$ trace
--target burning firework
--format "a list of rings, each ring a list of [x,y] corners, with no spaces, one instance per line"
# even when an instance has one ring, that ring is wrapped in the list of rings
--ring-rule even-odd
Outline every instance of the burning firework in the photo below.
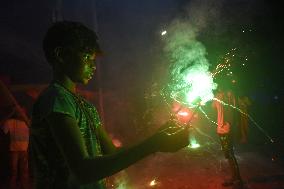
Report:
[[[167,53],[170,60],[170,69],[169,71],[170,75],[168,83],[161,93],[166,103],[170,106],[173,102],[177,102],[183,106],[191,109],[194,108],[195,110],[200,109],[207,119],[216,125],[216,123],[207,116],[206,112],[201,109],[201,105],[205,105],[209,101],[215,100],[213,92],[217,87],[217,83],[213,82],[219,77],[226,76],[226,83],[228,79],[230,85],[234,85],[237,81],[233,72],[233,66],[237,66],[240,65],[245,66],[249,58],[238,55],[238,48],[233,48],[223,56],[221,58],[217,63],[216,68],[209,72],[210,64],[206,57],[207,53],[204,45],[196,39],[196,34],[191,26],[186,23],[176,22],[168,31],[165,40],[165,52]],[[189,113],[180,109],[171,113],[176,117],[187,117]],[[254,124],[272,141],[272,140],[254,120],[248,115],[247,115]],[[241,113],[243,112],[236,107],[231,107],[233,108]],[[196,147],[193,143],[191,147]],[[192,120],[189,118],[188,123]],[[228,106],[226,103],[222,105]]]
[[[186,105],[190,107],[195,107],[199,101],[204,104],[210,100],[214,97],[212,90],[216,89],[217,85],[213,82],[213,78],[209,70],[210,65],[206,57],[206,50],[202,43],[195,39],[195,35],[192,30],[188,30],[187,25],[180,24],[181,30],[175,31],[167,38],[165,50],[169,55],[171,61],[170,72],[170,79],[169,83],[165,92],[169,94],[170,98],[182,104]]]

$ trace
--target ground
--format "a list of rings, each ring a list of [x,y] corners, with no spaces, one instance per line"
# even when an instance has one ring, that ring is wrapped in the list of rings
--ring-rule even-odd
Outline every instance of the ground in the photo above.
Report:
[[[235,187],[223,187],[222,184],[224,178],[229,178],[230,174],[226,160],[223,156],[222,151],[217,143],[208,143],[196,149],[185,149],[173,154],[166,154],[158,153],[141,161],[127,169],[126,173],[121,173],[111,178],[121,185],[116,184],[116,187],[108,187],[122,189],[126,188],[137,189],[148,189],[152,188],[159,189],[223,189],[227,188],[230,189]],[[246,189],[284,189],[284,168],[283,147],[281,151],[275,151],[276,144],[267,143],[259,145],[254,144],[252,145],[248,144],[240,146],[236,146],[235,152],[243,180],[244,180]],[[124,186],[123,182],[127,183]]]

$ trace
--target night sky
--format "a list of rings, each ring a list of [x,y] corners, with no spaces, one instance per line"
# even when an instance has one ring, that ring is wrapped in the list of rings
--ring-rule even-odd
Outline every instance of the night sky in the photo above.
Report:
[[[168,65],[168,60],[163,48],[163,41],[160,33],[171,25],[172,21],[178,19],[187,20],[197,28],[197,39],[205,45],[208,55],[208,59],[212,66],[216,66],[216,62],[230,49],[237,48],[239,58],[248,57],[245,68],[236,63],[234,69],[238,83],[237,88],[250,97],[254,103],[252,113],[264,126],[273,125],[273,133],[284,122],[282,117],[284,92],[283,87],[284,80],[283,51],[283,14],[281,10],[280,1],[260,0],[215,0],[149,0],[145,1],[133,0],[89,0],[79,1],[73,0],[43,1],[29,0],[25,1],[5,0],[1,5],[0,55],[1,59],[0,70],[1,77],[8,76],[11,84],[38,84],[47,83],[51,78],[51,71],[45,60],[41,47],[41,41],[47,28],[54,19],[62,19],[80,21],[97,31],[101,45],[105,55],[99,60],[101,81],[93,81],[87,88],[97,90],[99,85],[106,93],[111,93],[117,101],[126,104],[130,104],[124,114],[131,114],[136,122],[143,121],[139,118],[147,108],[144,104],[144,96],[148,88],[154,83],[163,80],[160,76],[164,76],[163,68]],[[119,109],[118,102],[113,106],[111,101],[105,103],[107,112]],[[121,124],[126,122],[120,120]],[[131,121],[126,124],[133,124]]]

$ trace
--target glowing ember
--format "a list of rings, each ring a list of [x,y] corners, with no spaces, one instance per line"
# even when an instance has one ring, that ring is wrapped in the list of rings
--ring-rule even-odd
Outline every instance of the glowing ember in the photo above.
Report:
[[[151,181],[149,185],[152,186],[158,185],[157,184],[156,179],[155,179]]]
[[[183,116],[188,116],[189,114],[189,113],[184,111],[180,111],[179,110],[178,115]]]
[[[190,146],[188,147],[193,148],[199,148],[200,146],[201,145],[196,143],[194,144],[190,144]]]
[[[196,149],[194,148],[199,148],[200,146],[200,145],[197,141],[193,133],[191,132],[189,135],[189,139],[190,143],[188,147],[191,148]]]

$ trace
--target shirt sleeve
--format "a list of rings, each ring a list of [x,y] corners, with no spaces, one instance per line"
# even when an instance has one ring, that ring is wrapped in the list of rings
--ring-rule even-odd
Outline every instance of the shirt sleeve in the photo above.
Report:
[[[60,113],[65,114],[72,117],[76,119],[76,103],[73,98],[72,95],[65,91],[60,89],[60,88],[53,87],[44,94],[36,103],[33,110],[33,119],[39,121],[46,118],[47,117],[52,113]]]
[[[55,98],[53,104],[51,108],[51,112],[53,112],[65,114],[70,116],[74,118],[76,118],[76,106],[73,98],[72,97],[72,96],[67,95],[63,93],[59,92],[57,96]]]

